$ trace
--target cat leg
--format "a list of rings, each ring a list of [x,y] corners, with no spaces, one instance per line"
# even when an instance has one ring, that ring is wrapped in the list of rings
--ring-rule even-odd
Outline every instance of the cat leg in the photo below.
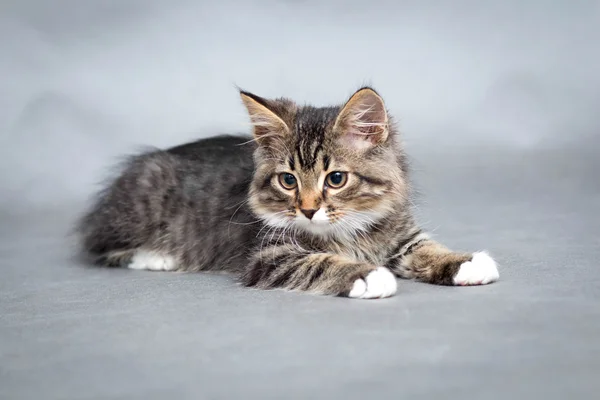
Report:
[[[114,250],[99,254],[100,255],[94,255],[94,263],[100,265],[110,267],[124,267],[131,263],[133,257],[137,250],[138,249],[125,249],[123,250]]]
[[[256,253],[247,269],[241,276],[244,285],[264,289],[273,289],[277,288],[304,291],[321,294],[365,299],[390,297],[396,293],[397,284],[395,276],[386,268],[358,262],[349,259],[332,253],[313,253],[301,251],[291,246],[273,246]]]
[[[450,250],[441,244],[424,236],[405,245],[402,252],[393,257],[388,261],[387,266],[399,276],[405,278],[411,278],[432,284],[445,285],[482,285],[494,282],[500,279],[496,263],[486,252],[467,253],[455,252]]]
[[[127,267],[131,269],[141,270],[162,271],[172,271],[176,270],[178,266],[175,257],[168,254],[155,251],[151,251],[142,249],[138,249],[133,255]]]
[[[153,251],[137,248],[139,249],[117,250],[108,252],[96,258],[96,263],[112,267],[126,267],[131,269],[140,270],[163,271],[173,271],[178,269],[178,264],[176,258],[164,252]]]

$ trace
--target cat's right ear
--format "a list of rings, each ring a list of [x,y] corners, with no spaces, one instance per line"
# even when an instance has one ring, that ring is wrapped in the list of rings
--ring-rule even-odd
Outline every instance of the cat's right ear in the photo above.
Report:
[[[280,136],[289,133],[289,128],[285,122],[276,114],[270,109],[268,101],[251,93],[240,90],[240,95],[243,102],[247,109],[253,128],[253,133],[255,138],[259,143],[270,137]]]

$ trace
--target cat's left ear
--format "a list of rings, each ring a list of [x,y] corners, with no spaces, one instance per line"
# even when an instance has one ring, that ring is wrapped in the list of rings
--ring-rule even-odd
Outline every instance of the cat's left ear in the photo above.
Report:
[[[253,126],[254,136],[259,143],[265,144],[269,137],[284,135],[290,132],[287,125],[280,116],[275,113],[269,101],[251,93],[240,90],[240,95],[243,102],[247,109]]]
[[[364,150],[376,145],[386,142],[389,135],[389,120],[387,111],[382,98],[371,88],[365,87],[354,93],[344,106],[338,115],[334,127],[334,131],[338,134],[340,139],[344,144],[352,147],[358,150]]]

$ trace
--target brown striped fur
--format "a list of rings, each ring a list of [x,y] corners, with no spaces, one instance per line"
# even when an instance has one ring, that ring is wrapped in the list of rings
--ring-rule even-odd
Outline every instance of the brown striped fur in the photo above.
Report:
[[[391,269],[397,271],[398,275],[404,278],[413,278],[424,282],[443,285],[454,285],[453,280],[462,264],[472,259],[472,254],[468,253],[459,253],[451,251],[444,246],[432,240],[425,240],[414,247],[401,261],[399,266],[395,266]]]
[[[471,254],[455,253],[425,236],[412,218],[407,163],[397,130],[379,95],[372,88],[361,88],[343,106],[327,107],[299,106],[287,99],[268,100],[242,91],[241,96],[254,126],[254,140],[241,137],[216,137],[135,156],[126,164],[123,172],[101,193],[92,209],[80,221],[79,230],[84,250],[102,264],[114,266],[130,263],[139,251],[171,257],[178,271],[230,271],[236,273],[244,285],[263,289],[284,288],[333,295],[349,295],[354,283],[379,267],[386,267],[398,276],[436,284],[451,285],[461,264],[472,259]],[[341,171],[347,179],[342,187],[337,187],[326,178],[335,171]],[[291,190],[282,187],[280,174],[292,174],[297,184]],[[314,215],[310,220],[304,215]]]
[[[355,93],[343,108],[326,108],[298,107],[290,100],[265,100],[250,94],[241,93],[253,121],[260,121],[253,134],[261,145],[256,153],[257,173],[250,191],[250,204],[255,214],[263,216],[284,210],[290,225],[300,209],[325,207],[332,224],[344,218],[347,210],[357,213],[374,212],[373,221],[362,229],[351,229],[347,234],[313,235],[294,228],[276,227],[269,237],[261,243],[242,279],[246,285],[267,288],[280,287],[332,294],[347,294],[356,279],[363,278],[378,266],[386,266],[400,277],[415,278],[429,283],[450,284],[462,261],[468,261],[470,256],[453,253],[431,240],[422,241],[413,251],[398,254],[398,250],[421,233],[411,215],[407,165],[395,126],[389,117],[378,94],[368,87]],[[350,171],[349,181],[345,188],[331,191],[323,186],[323,179],[327,173],[336,170]],[[363,132],[352,126],[357,107],[361,107],[361,101],[380,113],[367,121],[373,123]],[[275,180],[268,178],[274,171],[295,173],[302,184],[294,193],[282,189]],[[287,112],[277,115],[284,106]],[[348,138],[348,131],[353,131],[353,137]],[[265,176],[269,184],[265,185]]]

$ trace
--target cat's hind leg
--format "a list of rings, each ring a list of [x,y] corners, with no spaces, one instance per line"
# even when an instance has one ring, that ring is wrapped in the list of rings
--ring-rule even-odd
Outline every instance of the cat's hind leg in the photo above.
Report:
[[[176,270],[178,266],[175,257],[171,256],[171,255],[159,252],[140,249],[136,250],[127,266],[129,269],[159,271],[172,271]]]
[[[96,264],[117,267],[126,267],[139,270],[172,271],[181,267],[180,258],[175,257],[173,249],[179,248],[182,238],[183,226],[175,224],[181,217],[180,210],[184,208],[177,173],[177,161],[169,155],[160,152],[130,157],[119,176],[100,192],[92,208],[79,220],[77,228],[81,248]]]
[[[99,264],[111,267],[125,267],[130,269],[139,270],[162,271],[174,271],[178,269],[178,264],[176,258],[163,252],[148,250],[139,248],[128,250],[117,250],[108,252],[97,257],[95,261]]]

